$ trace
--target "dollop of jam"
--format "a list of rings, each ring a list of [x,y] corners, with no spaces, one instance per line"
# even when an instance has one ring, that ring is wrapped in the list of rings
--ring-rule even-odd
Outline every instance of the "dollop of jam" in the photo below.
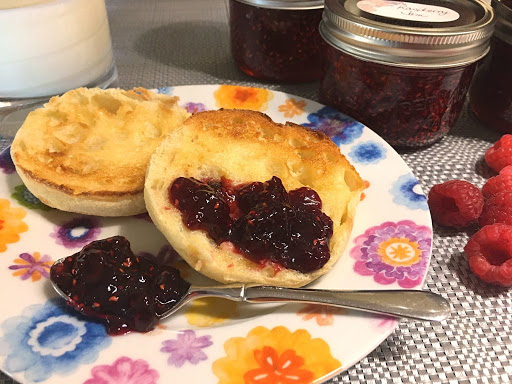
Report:
[[[127,239],[120,235],[92,242],[84,247],[81,251],[65,258],[63,262],[54,264],[50,270],[51,279],[69,298],[68,303],[83,314],[105,320],[109,334],[123,334],[130,331],[146,332],[151,330],[158,322],[161,315],[174,306],[187,294],[190,284],[181,278],[178,270],[169,266],[158,266],[151,260],[134,254]]]
[[[330,259],[329,241],[333,233],[333,221],[321,211],[322,203],[316,191],[305,187],[287,192],[279,178],[275,176],[263,183],[259,182],[236,186],[224,179],[220,181],[202,181],[192,178],[179,177],[169,187],[169,199],[174,206],[181,211],[184,225],[193,230],[203,230],[218,244],[228,241],[235,245],[235,250],[255,262],[263,264],[269,261],[288,269],[292,269],[305,273],[320,269]]]

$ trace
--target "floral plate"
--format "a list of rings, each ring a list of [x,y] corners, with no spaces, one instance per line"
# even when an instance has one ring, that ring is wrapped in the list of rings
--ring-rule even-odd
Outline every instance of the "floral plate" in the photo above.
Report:
[[[161,263],[171,263],[180,269],[185,278],[195,283],[208,283],[207,279],[196,274],[174,253],[146,215],[123,218],[102,218],[62,212],[45,206],[28,191],[16,173],[7,150],[0,155],[0,286],[2,293],[0,320],[0,369],[22,383],[146,384],[180,382],[232,384],[243,383],[279,384],[320,383],[348,368],[377,347],[397,327],[397,319],[314,305],[247,305],[220,299],[196,300],[148,334],[135,333],[112,337],[106,334],[104,326],[81,316],[56,297],[48,280],[48,272],[52,261],[76,252],[90,241],[118,234],[127,236],[135,253],[143,253]],[[429,263],[432,238],[431,222],[426,200],[414,176],[398,154],[374,132],[343,114],[312,101],[276,91],[228,85],[202,85],[158,88],[158,92],[179,96],[181,105],[192,113],[215,108],[243,108],[263,111],[278,122],[290,121],[320,130],[330,136],[367,182],[367,188],[357,212],[353,232],[345,253],[332,271],[312,284],[316,288],[345,289],[421,289]]]

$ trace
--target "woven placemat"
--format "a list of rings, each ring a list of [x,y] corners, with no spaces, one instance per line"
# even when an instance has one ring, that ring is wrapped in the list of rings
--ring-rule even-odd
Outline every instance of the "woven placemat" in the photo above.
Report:
[[[462,232],[434,226],[434,240],[433,255],[425,288],[442,295],[450,301],[453,311],[449,319],[437,324],[403,320],[394,333],[377,348],[352,368],[328,382],[331,383],[512,383],[512,296],[511,291],[483,284],[470,271],[462,249],[476,227]],[[118,86],[128,88],[139,85],[149,88],[171,85],[233,83],[264,87],[318,100],[318,84],[282,85],[255,82],[238,71],[230,56],[227,1],[220,0],[107,0],[112,37],[119,76]],[[424,191],[428,191],[434,184],[457,178],[465,179],[480,187],[492,174],[483,160],[484,151],[500,136],[481,125],[465,108],[456,126],[448,136],[430,147],[418,150],[403,150],[399,152],[416,175]],[[0,148],[6,145],[15,127],[6,125],[0,133]],[[11,384],[14,382],[0,373],[0,384]]]

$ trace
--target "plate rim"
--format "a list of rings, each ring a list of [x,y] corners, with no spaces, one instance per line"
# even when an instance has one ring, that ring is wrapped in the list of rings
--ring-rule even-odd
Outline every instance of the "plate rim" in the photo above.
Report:
[[[342,365],[336,370],[313,381],[312,383],[317,384],[322,383],[343,373],[348,370],[370,354],[397,329],[401,322],[399,318],[393,326],[383,330],[380,336],[373,339],[370,347],[360,356],[354,357],[349,365],[342,361]],[[171,86],[166,87],[172,89],[172,96],[177,96],[174,91],[178,89],[193,88],[213,88],[225,85],[255,88],[262,89],[292,97],[298,98],[318,104],[322,107],[327,106],[318,101],[294,94],[287,91],[278,90],[261,86],[254,86],[237,83],[218,83],[214,84],[190,84]],[[430,212],[427,210],[428,217],[430,218],[429,223],[420,223],[426,226],[431,230],[429,248],[428,260],[420,284],[413,289],[424,289],[432,260],[433,246],[433,227]],[[385,145],[387,150],[391,152],[403,165],[408,171],[408,173],[412,175],[417,179],[413,171],[396,150],[373,130],[355,119],[351,118],[352,120],[361,124],[374,135],[380,139],[380,143]],[[16,375],[5,371],[2,365],[1,372],[15,381],[19,380],[13,376]],[[311,328],[310,324],[304,321],[302,328],[307,330]],[[1,155],[10,150],[11,144],[10,144],[0,152]],[[216,327],[203,328],[214,334]],[[346,253],[351,243],[352,233],[344,252]],[[151,91],[159,92],[159,88],[167,88],[165,87],[157,88],[146,88]],[[97,364],[98,359],[94,362],[87,365]],[[423,190],[420,184],[421,192],[425,197]],[[27,379],[19,383],[28,383]],[[8,141],[12,142],[12,138],[7,137]],[[24,379],[23,371],[19,373]],[[405,289],[401,287],[393,287],[397,289]],[[2,318],[2,322],[8,318],[10,317]],[[386,286],[380,286],[385,290]],[[268,114],[267,110],[262,113]],[[4,361],[3,355],[0,359]],[[66,377],[71,378],[72,374]],[[249,330],[250,329],[246,329],[246,334]],[[291,117],[292,121],[295,118]],[[6,176],[2,175],[3,179]],[[346,255],[347,259],[350,256]],[[271,116],[274,121],[275,119]]]

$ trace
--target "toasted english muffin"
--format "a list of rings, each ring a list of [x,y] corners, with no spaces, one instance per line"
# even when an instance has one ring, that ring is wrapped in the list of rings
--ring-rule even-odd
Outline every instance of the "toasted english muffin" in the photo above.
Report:
[[[222,283],[242,282],[294,287],[303,286],[329,271],[344,251],[352,228],[355,212],[364,184],[357,172],[340,152],[338,147],[323,133],[290,123],[284,125],[275,123],[267,116],[258,112],[242,110],[221,110],[198,113],[187,119],[180,128],[168,135],[152,155],[147,172],[144,193],[148,212],[158,228],[187,263],[199,272]],[[329,242],[330,258],[324,266],[312,272],[305,273],[290,269],[275,268],[271,265],[263,266],[234,251],[231,242],[222,242],[219,246],[202,230],[190,230],[183,224],[181,212],[169,201],[169,187],[178,176],[202,180],[213,180],[228,179],[234,186],[255,182],[265,182],[274,176],[279,177],[287,191],[305,187],[315,190],[322,200],[322,211],[333,220],[333,235]]]
[[[184,109],[177,106],[178,98],[154,93],[142,88],[130,90],[112,89],[107,90],[79,88],[68,92],[59,97],[54,97],[43,107],[30,113],[16,135],[11,147],[11,154],[18,173],[28,189],[45,204],[60,210],[100,216],[124,216],[142,213],[146,210],[143,197],[144,176],[151,154],[165,135],[181,124],[190,115]]]

